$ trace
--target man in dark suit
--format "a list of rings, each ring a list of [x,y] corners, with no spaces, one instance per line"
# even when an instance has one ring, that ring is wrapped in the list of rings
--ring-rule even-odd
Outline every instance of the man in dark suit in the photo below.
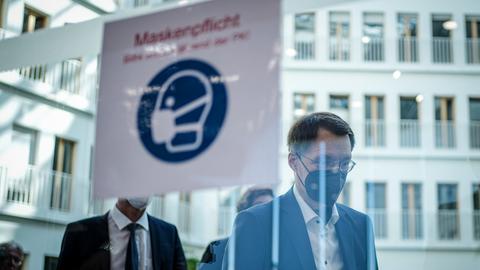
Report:
[[[182,246],[175,226],[147,214],[145,210],[150,198],[133,198],[131,199],[118,199],[113,209],[104,215],[90,218],[68,224],[65,232],[59,257],[57,270],[67,270],[84,269],[93,270],[97,269],[108,270],[135,270],[139,269],[156,270],[182,270],[187,269],[186,262]]]
[[[227,242],[228,242],[228,238],[224,238],[212,242],[208,245],[202,257],[201,261],[199,265],[198,270],[222,270],[222,263]],[[243,194],[241,198],[237,204],[237,212],[240,212],[253,206],[269,202],[273,199],[274,196],[272,188],[258,187],[251,187]]]
[[[351,159],[351,153],[355,141],[353,132],[347,123],[339,117],[331,113],[313,113],[298,120],[291,128],[288,137],[289,154],[288,162],[295,175],[295,183],[288,192],[269,203],[253,207],[238,214],[235,223],[224,258],[222,269],[249,270],[277,269],[284,270],[309,270],[314,269],[343,270],[365,270],[378,269],[372,228],[370,220],[367,216],[346,206],[335,203],[345,183],[347,174],[355,164]]]

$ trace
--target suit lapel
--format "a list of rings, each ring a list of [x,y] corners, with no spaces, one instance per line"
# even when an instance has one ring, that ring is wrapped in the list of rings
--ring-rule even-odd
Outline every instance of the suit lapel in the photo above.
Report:
[[[162,255],[163,253],[161,250],[159,240],[161,239],[160,237],[160,233],[155,225],[152,221],[150,216],[148,214],[148,219],[150,235],[151,250],[152,256],[152,265],[154,270],[161,270],[162,259]]]
[[[354,254],[352,254],[352,241],[353,237],[352,233],[354,229],[349,226],[349,219],[346,212],[342,208],[337,206],[337,210],[338,208],[340,218],[339,219],[335,226],[336,235],[338,240],[340,250],[343,263],[343,269],[349,270],[356,269],[356,265],[354,261]]]
[[[102,228],[100,228],[99,233],[99,237],[101,240],[102,246],[101,244],[100,249],[105,250],[107,254],[106,259],[105,257],[105,262],[108,268],[106,269],[110,269],[112,267],[110,266],[111,262],[110,248],[111,246],[110,241],[109,230],[108,219],[109,211],[104,215],[103,215],[101,220],[102,222],[101,224]]]
[[[283,226],[286,233],[279,237],[286,237],[291,244],[294,251],[290,250],[286,250],[287,254],[297,254],[299,260],[303,269],[307,270],[316,269],[313,254],[304,219],[298,204],[293,193],[293,189],[290,189],[287,193],[280,198],[280,208],[282,212],[280,217],[281,221],[280,226]],[[280,228],[281,232],[282,228]]]

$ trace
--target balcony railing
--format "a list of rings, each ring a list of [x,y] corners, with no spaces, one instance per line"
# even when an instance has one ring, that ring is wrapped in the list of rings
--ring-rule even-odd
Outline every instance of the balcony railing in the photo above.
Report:
[[[480,38],[467,38],[466,41],[466,62],[469,64],[480,64]]]
[[[478,149],[480,148],[480,121],[471,121],[470,124],[470,144],[471,148]]]
[[[40,208],[67,211],[70,209],[72,178],[70,174],[52,171],[44,171],[32,166],[27,166],[23,168],[11,168],[4,166],[0,166],[0,195],[1,203],[12,203],[32,206]]]
[[[421,136],[420,131],[420,126],[418,120],[401,120],[400,123],[400,146],[403,147],[419,147],[420,145],[420,140]]]
[[[191,203],[189,202],[184,201],[180,201],[178,207],[179,205],[178,212],[178,227],[180,232],[184,234],[189,235],[191,231]]]
[[[369,62],[379,62],[384,61],[385,58],[384,53],[384,39],[382,38],[375,38],[365,37],[362,39],[363,47],[363,55],[364,61]]]
[[[423,215],[420,209],[406,209],[402,211],[402,239],[423,239]]]
[[[372,221],[374,230],[375,238],[379,239],[386,238],[387,236],[387,213],[385,209],[370,209],[366,211],[368,215]]]
[[[433,37],[432,40],[432,61],[435,63],[452,63],[453,61],[453,49],[452,42],[451,38],[445,37],[447,38],[439,37]]]
[[[329,59],[333,61],[349,61],[350,59],[350,43],[351,43],[349,38],[338,38],[331,37],[329,41]]]
[[[81,61],[74,59],[66,60],[59,63],[51,65],[39,65],[21,68],[17,70],[18,74],[25,79],[38,82],[49,84],[55,89],[60,89],[70,93],[80,95],[81,78],[82,68]]]
[[[365,145],[369,147],[382,147],[386,145],[386,135],[385,122],[382,120],[368,119],[366,120],[365,121]]]
[[[419,53],[417,38],[415,37],[402,37],[398,39],[398,61],[401,62],[411,63],[415,63],[419,61]]]
[[[480,210],[474,210],[473,215],[473,223],[474,233],[474,237],[476,240],[480,240]]]
[[[218,230],[217,232],[220,237],[227,236],[230,234],[234,219],[235,215],[235,211],[236,210],[231,207],[227,206],[221,206],[223,207],[219,207],[218,220]]]
[[[456,145],[455,126],[455,122],[453,121],[445,121],[437,120],[435,123],[435,139],[436,147],[439,148],[454,148]]]
[[[460,229],[459,218],[459,214],[457,210],[439,210],[437,219],[438,223],[438,235],[439,239],[443,240],[454,239],[460,239],[459,227]]]
[[[315,42],[313,41],[295,41],[295,49],[296,53],[295,58],[297,60],[314,60],[315,58]]]

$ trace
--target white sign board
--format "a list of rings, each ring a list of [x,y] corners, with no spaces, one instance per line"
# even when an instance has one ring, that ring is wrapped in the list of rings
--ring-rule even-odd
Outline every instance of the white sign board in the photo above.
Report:
[[[101,66],[94,164],[94,195],[99,198],[146,195],[213,187],[247,184],[264,184],[278,182],[279,118],[280,0],[243,0],[239,1],[212,1],[105,24]]]

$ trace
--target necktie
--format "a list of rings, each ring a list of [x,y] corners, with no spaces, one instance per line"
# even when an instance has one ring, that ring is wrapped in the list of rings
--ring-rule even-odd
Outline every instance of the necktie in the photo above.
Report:
[[[135,238],[135,231],[138,225],[135,223],[130,223],[126,228],[129,230],[130,234],[127,250],[125,266],[125,270],[138,270],[139,260],[138,252],[136,243]]]

